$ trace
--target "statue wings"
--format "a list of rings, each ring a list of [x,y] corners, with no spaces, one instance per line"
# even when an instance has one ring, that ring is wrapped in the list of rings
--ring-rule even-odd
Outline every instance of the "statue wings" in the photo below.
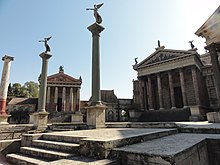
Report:
[[[97,9],[98,9],[105,3],[101,3],[101,4],[96,5]]]

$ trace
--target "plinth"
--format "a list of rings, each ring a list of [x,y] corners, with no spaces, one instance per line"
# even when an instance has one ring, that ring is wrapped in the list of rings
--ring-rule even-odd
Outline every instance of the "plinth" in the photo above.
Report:
[[[33,114],[32,114],[34,119],[33,122],[34,126],[38,128],[46,128],[47,127],[48,115],[50,113],[46,112],[37,112]]]
[[[75,122],[82,123],[83,121],[83,114],[81,113],[75,113],[71,115],[71,122]]]
[[[3,114],[5,115],[0,115],[0,124],[10,124],[6,121],[9,119],[7,118],[11,116],[12,115]]]
[[[96,105],[92,105],[85,108],[87,111],[87,125],[92,128],[101,128],[105,127],[105,109],[108,107],[102,104],[98,104]]]

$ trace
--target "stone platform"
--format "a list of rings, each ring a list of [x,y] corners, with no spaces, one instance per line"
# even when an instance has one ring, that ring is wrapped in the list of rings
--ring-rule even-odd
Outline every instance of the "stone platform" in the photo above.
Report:
[[[39,134],[27,134],[22,136],[22,146],[19,153],[12,154],[8,154],[7,157],[13,164],[67,164],[76,164],[117,165],[137,165],[147,164],[154,165],[169,165],[173,164],[184,165],[218,165],[220,161],[220,135],[218,131],[220,132],[220,124],[204,122],[175,122],[168,123],[164,122],[152,123],[127,123],[107,123],[106,126],[112,128],[108,128],[74,131],[63,131]]]

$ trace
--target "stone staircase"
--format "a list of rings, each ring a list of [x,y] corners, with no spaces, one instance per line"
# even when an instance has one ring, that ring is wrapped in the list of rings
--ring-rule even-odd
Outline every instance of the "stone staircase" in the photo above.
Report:
[[[8,154],[6,157],[9,162],[13,164],[20,165],[43,165],[47,164],[58,165],[63,164],[67,165],[78,164],[83,165],[87,164],[96,165],[120,165],[121,163],[120,157],[116,156],[115,153],[111,154],[111,149],[121,147],[155,139],[172,135],[177,133],[177,129],[137,129],[142,132],[136,132],[136,129],[128,128],[130,129],[120,129],[120,135],[123,135],[123,138],[118,138],[117,133],[115,138],[109,137],[105,133],[115,134],[109,129],[105,132],[97,130],[84,130],[85,136],[81,136],[80,131],[76,131],[57,132],[51,133],[35,134],[31,135],[29,134],[23,135],[22,140],[26,143],[23,143],[19,153]],[[87,138],[85,139],[86,135],[91,134],[93,138]],[[72,136],[71,133],[74,134],[74,132],[79,135]],[[103,134],[101,137],[96,136],[100,134],[99,133]],[[102,138],[106,136],[106,140]],[[127,131],[127,133],[122,131]],[[96,135],[95,137],[92,135]]]
[[[81,156],[79,156],[79,152],[80,146],[79,142],[81,138],[77,137],[64,136],[43,134],[40,138],[36,140],[32,140],[31,145],[29,146],[24,146],[20,148],[20,153],[18,153],[8,154],[6,157],[8,161],[14,165],[14,164],[19,165],[38,165],[51,164],[55,164],[59,165],[62,161],[67,162],[71,161],[70,165],[71,164],[76,164],[73,162],[82,163],[85,159],[87,163],[88,162],[94,162],[94,164],[98,164],[95,162],[100,162],[100,160],[98,160],[90,158],[85,158]],[[105,160],[102,160],[101,164],[109,164],[113,165],[116,161],[107,160],[103,159]]]

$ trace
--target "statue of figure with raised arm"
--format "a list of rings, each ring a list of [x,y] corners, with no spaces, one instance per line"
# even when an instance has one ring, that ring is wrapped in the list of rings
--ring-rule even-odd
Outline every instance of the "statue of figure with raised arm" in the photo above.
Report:
[[[95,3],[94,8],[88,8],[85,10],[93,10],[94,12],[94,16],[96,20],[96,23],[101,24],[102,23],[102,19],[99,13],[98,14],[98,9],[105,3],[103,3],[96,5]]]
[[[51,50],[47,42],[53,37],[51,36],[49,37],[43,39],[45,40],[41,40],[38,42],[44,42],[45,48],[46,48],[45,53],[52,51]]]
[[[194,40],[190,41],[189,42],[192,50],[193,48],[194,50],[195,45],[194,47],[193,41]]]

